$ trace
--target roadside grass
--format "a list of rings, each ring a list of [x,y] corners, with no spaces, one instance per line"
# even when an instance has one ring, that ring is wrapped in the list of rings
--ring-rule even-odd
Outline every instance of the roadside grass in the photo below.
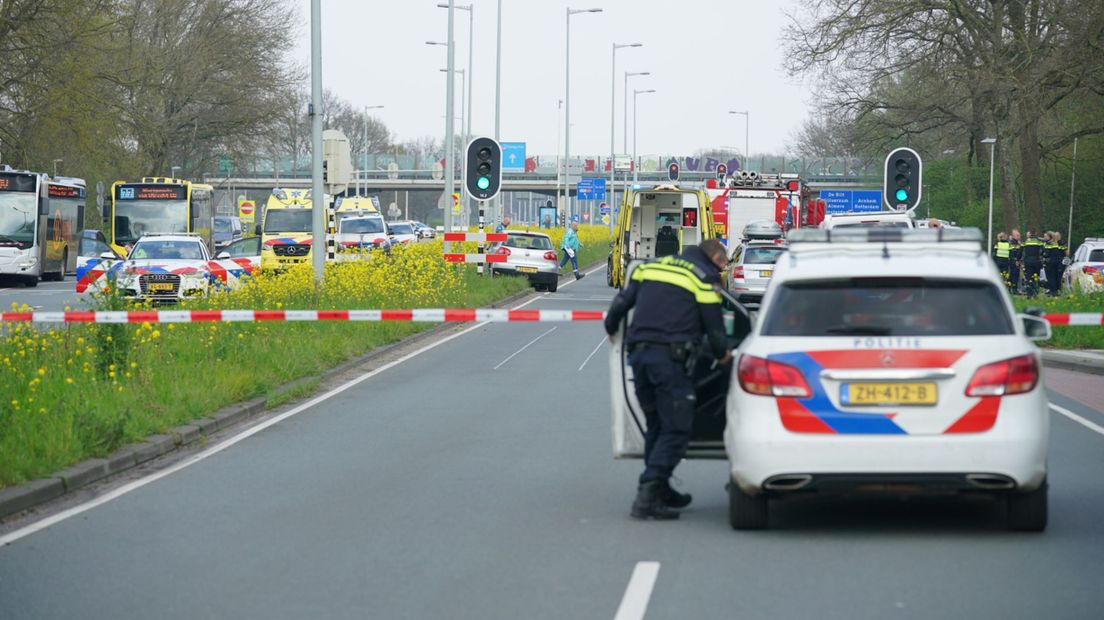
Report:
[[[275,408],[284,404],[304,397],[312,393],[321,383],[320,377],[311,377],[298,382],[285,389],[275,391],[267,396],[265,403],[266,408],[270,409]]]
[[[1013,301],[1017,311],[1022,312],[1029,308],[1041,308],[1046,314],[1069,313],[1104,313],[1104,293],[1099,292],[1090,294],[1065,295],[1056,297],[1039,296],[1032,298],[1014,295]],[[1104,349],[1104,326],[1068,326],[1054,325],[1052,339],[1042,342],[1042,346],[1065,349]]]
[[[282,396],[271,393],[280,385],[325,371],[355,356],[429,328],[431,324],[346,322],[138,324],[72,324],[50,329],[26,324],[0,325],[0,488],[54,472],[88,457],[105,456],[121,446],[209,414],[229,404],[268,394],[278,402]],[[440,259],[441,243],[423,243],[363,262],[328,264],[324,287],[316,290],[308,265],[277,276],[262,274],[241,290],[222,292],[183,306],[192,309],[363,309],[425,307],[481,307],[527,288],[522,278],[478,278],[473,267],[447,265]],[[98,309],[120,309],[127,303],[111,294],[98,299]]]

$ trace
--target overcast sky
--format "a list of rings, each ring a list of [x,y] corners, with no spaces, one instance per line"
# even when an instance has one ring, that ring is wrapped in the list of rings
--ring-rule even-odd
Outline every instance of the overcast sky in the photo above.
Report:
[[[502,141],[527,141],[529,154],[554,154],[557,143],[557,104],[564,96],[565,8],[602,8],[604,12],[572,16],[572,154],[608,154],[610,141],[611,43],[644,43],[644,47],[617,51],[617,152],[622,150],[623,71],[651,71],[651,76],[631,78],[629,89],[656,89],[657,93],[639,95],[638,151],[642,154],[691,154],[700,148],[730,146],[744,150],[744,117],[727,114],[730,109],[750,111],[750,151],[781,153],[807,114],[811,87],[783,72],[781,38],[792,0],[682,0],[668,3],[654,0],[503,0]],[[446,47],[426,46],[425,41],[447,39],[447,10],[435,6],[440,0],[323,0],[323,79],[325,86],[356,105],[385,105],[377,114],[401,139],[444,135],[444,124]],[[494,135],[495,35],[497,0],[461,0],[475,4],[473,134]],[[456,10],[456,67],[466,69],[468,58],[468,15]],[[309,63],[309,25],[302,28],[298,56]],[[301,0],[301,16],[309,21],[309,2]]]

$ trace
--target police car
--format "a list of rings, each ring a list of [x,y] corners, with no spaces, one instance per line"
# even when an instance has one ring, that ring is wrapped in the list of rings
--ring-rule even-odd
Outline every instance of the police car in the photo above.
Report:
[[[1070,292],[1089,293],[1104,291],[1104,238],[1087,238],[1074,254],[1070,265],[1063,273],[1063,284],[1065,289]]]
[[[235,258],[212,260],[202,237],[191,234],[151,234],[140,237],[116,274],[105,274],[107,278],[114,275],[118,287],[124,296],[143,299],[155,303],[170,303],[206,295],[213,289],[223,287],[236,288],[252,275],[253,265],[249,259]]]
[[[1007,504],[1010,528],[1038,532],[1046,527],[1048,414],[1038,349],[1031,340],[1050,338],[1050,324],[1036,316],[1017,315],[995,265],[983,248],[979,230],[853,229],[792,231],[789,251],[778,263],[755,327],[739,348],[727,399],[724,443],[730,466],[729,515],[734,529],[766,528],[769,501],[803,492],[983,493],[1000,496]]]

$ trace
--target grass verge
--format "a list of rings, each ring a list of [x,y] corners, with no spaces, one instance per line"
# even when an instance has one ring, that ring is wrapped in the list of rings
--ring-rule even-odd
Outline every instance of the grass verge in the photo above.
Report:
[[[1017,311],[1022,312],[1029,308],[1041,308],[1046,314],[1067,313],[1104,313],[1104,292],[1084,295],[1069,295],[1054,297],[1039,296],[1034,298],[1018,296],[1012,298]],[[1039,343],[1044,346],[1065,349],[1104,349],[1104,326],[1053,326],[1053,338]]]
[[[0,328],[0,488],[51,473],[86,458],[108,455],[117,448],[209,414],[229,404],[271,394],[274,389],[293,380],[318,374],[358,355],[433,326],[428,324],[396,323],[288,322],[284,323],[108,324],[69,324],[54,330],[21,323]],[[328,265],[325,286],[316,289],[309,268],[292,270],[278,277],[261,274],[248,286],[194,302],[189,308],[302,309],[404,308],[413,307],[482,307],[528,287],[522,278],[477,278],[472,267],[454,267],[440,261],[441,245],[421,244],[364,262]],[[101,309],[122,307],[122,300],[108,296],[100,300]],[[272,403],[295,395],[272,395]]]

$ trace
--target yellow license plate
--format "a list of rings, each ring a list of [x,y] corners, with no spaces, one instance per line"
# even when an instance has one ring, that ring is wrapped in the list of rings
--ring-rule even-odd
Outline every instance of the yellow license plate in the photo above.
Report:
[[[764,278],[768,278],[772,277],[773,271],[767,270],[769,271],[762,271],[760,272],[760,276]]]
[[[537,273],[538,269],[534,267],[518,267],[518,271],[522,273]]]
[[[849,406],[884,406],[901,405],[928,406],[937,404],[938,392],[936,383],[845,383],[841,385],[840,400],[842,405]]]
[[[150,283],[148,286],[148,290],[153,291],[172,291],[174,286],[170,283]]]

